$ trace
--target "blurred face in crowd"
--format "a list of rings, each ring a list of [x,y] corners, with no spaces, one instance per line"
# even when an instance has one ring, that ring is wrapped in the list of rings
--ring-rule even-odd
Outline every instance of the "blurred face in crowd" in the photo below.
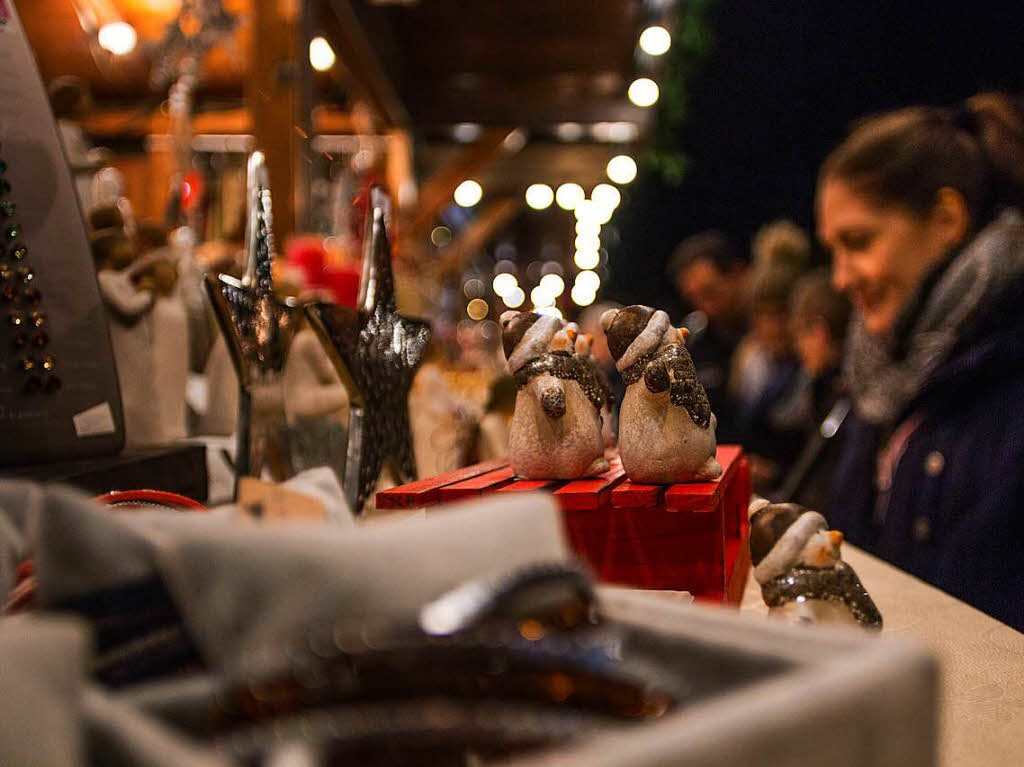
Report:
[[[677,289],[694,308],[704,313],[710,322],[731,320],[738,312],[738,296],[742,272],[738,269],[728,273],[723,273],[709,260],[701,258],[692,263],[680,272],[677,278]]]
[[[820,240],[833,254],[833,283],[837,290],[847,293],[869,332],[881,335],[892,330],[916,287],[931,267],[966,235],[968,216],[962,196],[951,188],[940,190],[933,210],[923,217],[903,207],[879,205],[859,194],[842,180],[832,176],[823,183],[818,198],[818,227]]]
[[[838,362],[839,354],[839,347],[833,340],[825,321],[819,317],[794,321],[792,330],[794,345],[802,366],[811,376],[817,376],[823,373]]]
[[[775,359],[782,359],[790,356],[791,342],[788,315],[784,309],[770,305],[763,305],[755,308],[752,317],[752,331],[754,339],[765,351]]]

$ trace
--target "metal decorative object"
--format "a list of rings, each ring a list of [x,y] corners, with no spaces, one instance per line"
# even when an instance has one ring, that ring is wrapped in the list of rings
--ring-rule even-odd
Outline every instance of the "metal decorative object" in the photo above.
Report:
[[[205,284],[220,327],[224,335],[240,384],[236,464],[237,476],[260,476],[266,469],[275,480],[289,476],[291,463],[284,408],[283,371],[289,348],[301,322],[301,308],[297,302],[279,299],[274,293],[271,269],[274,247],[271,198],[264,154],[258,151],[250,156],[248,164],[248,199],[245,271],[240,281],[226,275],[208,275]]]
[[[363,267],[358,305],[355,310],[323,303],[307,307],[308,318],[328,351],[350,398],[350,418],[344,488],[350,508],[360,514],[386,464],[396,482],[403,483],[416,478],[408,409],[408,396],[416,370],[422,361],[431,331],[429,323],[404,317],[397,312],[391,263],[391,250],[387,230],[389,202],[383,190],[376,186],[372,188],[364,241]]]

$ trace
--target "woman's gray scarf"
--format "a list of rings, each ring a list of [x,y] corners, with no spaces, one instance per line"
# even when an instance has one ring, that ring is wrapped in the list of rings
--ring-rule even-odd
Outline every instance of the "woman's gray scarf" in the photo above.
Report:
[[[893,339],[871,335],[857,316],[851,326],[844,365],[844,376],[859,416],[870,423],[891,426],[940,366],[948,360],[963,331],[983,308],[1024,273],[1024,219],[1018,210],[1007,209],[980,231],[950,263],[923,301],[923,307],[910,329],[904,355],[899,360],[895,356]]]

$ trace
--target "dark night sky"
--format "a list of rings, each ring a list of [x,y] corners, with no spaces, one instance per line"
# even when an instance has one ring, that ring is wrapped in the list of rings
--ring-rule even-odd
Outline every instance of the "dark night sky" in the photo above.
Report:
[[[858,116],[913,103],[951,103],[984,89],[1024,90],[1024,1],[932,2],[925,0],[791,0],[787,1],[719,0],[711,18],[716,42],[690,87],[689,120],[675,138],[692,163],[680,186],[665,186],[655,174],[641,170],[615,220],[622,241],[611,249],[612,278],[607,295],[613,299],[679,308],[664,275],[664,263],[677,241],[691,233],[716,226],[734,235],[744,249],[758,225],[786,216],[809,228],[813,223],[813,193],[818,164]]]

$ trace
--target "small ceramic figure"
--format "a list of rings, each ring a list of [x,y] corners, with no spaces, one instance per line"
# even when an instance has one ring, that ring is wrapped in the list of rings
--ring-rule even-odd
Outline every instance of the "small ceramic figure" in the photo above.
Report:
[[[603,473],[610,467],[604,456],[600,411],[604,398],[595,375],[575,354],[576,331],[554,317],[510,311],[501,316],[503,348],[518,389],[509,438],[509,460],[518,477],[534,479],[570,479]]]
[[[882,617],[854,570],[841,559],[840,548],[843,537],[841,532],[830,530],[821,514],[792,503],[774,504],[759,498],[751,504],[749,544],[754,577],[761,586],[763,597],[771,612],[799,623],[860,625],[872,629],[882,629]]]
[[[601,319],[611,353],[627,385],[619,416],[619,449],[625,473],[633,482],[661,484],[716,479],[723,470],[716,459],[716,419],[710,408],[706,393],[697,378],[694,364],[685,346],[686,331],[672,327],[666,313],[646,306],[634,305],[605,312]]]

